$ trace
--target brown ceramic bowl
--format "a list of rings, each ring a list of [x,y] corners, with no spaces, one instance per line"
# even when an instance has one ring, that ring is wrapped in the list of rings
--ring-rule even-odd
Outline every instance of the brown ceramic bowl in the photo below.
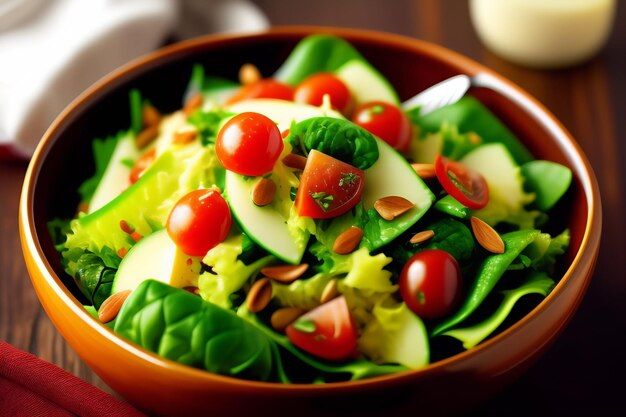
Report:
[[[590,281],[599,246],[601,227],[601,213],[598,187],[589,163],[572,137],[544,107],[522,90],[479,64],[443,48],[410,38],[373,32],[325,28],[289,27],[254,35],[236,36],[211,36],[171,46],[135,61],[103,79],[74,101],[51,126],[38,147],[26,176],[20,208],[20,230],[25,258],[34,287],[43,306],[58,330],[81,357],[109,386],[139,408],[155,414],[176,415],[205,412],[214,415],[275,414],[281,410],[294,410],[299,415],[344,414],[383,411],[388,415],[395,409],[413,409],[415,413],[442,412],[468,407],[514,379],[547,349],[563,329],[578,306]],[[137,87],[162,111],[172,111],[179,107],[192,63],[210,63],[212,74],[235,78],[239,67],[246,62],[255,62],[264,74],[272,74],[301,37],[321,31],[341,36],[350,42],[389,79],[404,99],[437,82],[457,74],[479,75],[475,82],[489,84],[493,88],[475,88],[471,92],[504,121],[538,158],[554,160],[570,167],[574,174],[573,187],[561,219],[571,228],[572,242],[560,281],[552,293],[527,315],[509,328],[474,349],[435,363],[424,369],[359,381],[316,385],[286,385],[246,381],[220,376],[165,360],[120,338],[91,317],[65,285],[70,279],[64,274],[46,228],[46,221],[57,216],[71,216],[78,202],[75,190],[93,169],[90,154],[91,139],[116,132],[129,126],[127,95],[130,88]]]

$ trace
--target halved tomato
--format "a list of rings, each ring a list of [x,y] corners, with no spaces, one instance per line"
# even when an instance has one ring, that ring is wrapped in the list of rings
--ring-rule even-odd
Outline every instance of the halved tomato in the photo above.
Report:
[[[483,176],[478,172],[458,162],[449,159],[439,154],[435,160],[435,172],[438,180],[441,184],[446,192],[466,207],[477,210],[482,208],[489,202],[489,191],[487,183]]]
[[[342,360],[355,357],[357,352],[357,331],[355,323],[350,314],[348,306],[344,296],[341,296],[319,306],[300,317],[286,328],[286,333],[292,343],[303,350],[318,357],[330,360]]]
[[[348,211],[360,201],[364,184],[364,173],[355,167],[316,150],[312,150],[309,154],[305,168],[303,172],[294,204],[298,215],[319,219],[336,217]]]

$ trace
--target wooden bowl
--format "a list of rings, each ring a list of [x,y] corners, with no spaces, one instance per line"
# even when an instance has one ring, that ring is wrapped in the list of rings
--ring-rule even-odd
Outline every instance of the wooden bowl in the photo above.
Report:
[[[309,27],[285,27],[258,34],[239,36],[210,36],[174,45],[134,61],[101,80],[75,100],[56,120],[44,136],[33,158],[25,179],[20,209],[20,230],[24,254],[33,285],[45,310],[58,330],[86,363],[112,388],[137,407],[147,412],[165,415],[208,413],[215,415],[274,414],[279,410],[294,410],[298,415],[341,414],[410,410],[441,414],[471,406],[518,376],[551,345],[575,312],[589,284],[599,248],[601,228],[601,211],[598,185],[589,163],[572,137],[542,105],[519,88],[476,62],[441,47],[410,38],[368,31]],[[472,92],[508,126],[538,158],[553,160],[571,167],[575,179],[561,220],[571,229],[572,242],[561,279],[552,293],[526,316],[501,333],[475,348],[418,370],[359,381],[314,385],[288,385],[246,381],[213,374],[169,361],[120,338],[89,315],[67,287],[72,281],[63,271],[45,224],[56,216],[71,217],[78,203],[77,186],[92,173],[91,140],[125,129],[130,125],[127,99],[130,88],[139,88],[159,110],[173,111],[181,107],[181,100],[193,63],[204,63],[214,75],[235,78],[240,65],[249,62],[257,64],[263,74],[270,74],[282,63],[293,47],[303,36],[321,32],[335,34],[351,42],[397,89],[403,100],[433,84],[456,74],[466,74],[488,82],[492,88],[476,88]]]

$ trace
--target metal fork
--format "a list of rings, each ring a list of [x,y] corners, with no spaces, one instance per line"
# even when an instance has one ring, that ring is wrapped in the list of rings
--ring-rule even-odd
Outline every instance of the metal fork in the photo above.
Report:
[[[466,75],[458,75],[440,82],[428,88],[402,103],[401,107],[405,110],[413,109],[420,106],[420,115],[425,115],[444,106],[455,103],[464,96],[472,85],[472,79]]]

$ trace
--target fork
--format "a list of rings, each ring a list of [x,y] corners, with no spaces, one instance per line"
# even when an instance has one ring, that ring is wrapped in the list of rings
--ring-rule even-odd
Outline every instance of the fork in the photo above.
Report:
[[[445,106],[456,102],[465,95],[472,85],[472,79],[466,75],[457,75],[442,81],[430,87],[414,96],[401,104],[401,107],[405,110],[409,110],[420,106],[420,115],[423,116],[433,111]]]

